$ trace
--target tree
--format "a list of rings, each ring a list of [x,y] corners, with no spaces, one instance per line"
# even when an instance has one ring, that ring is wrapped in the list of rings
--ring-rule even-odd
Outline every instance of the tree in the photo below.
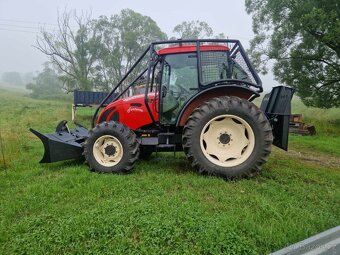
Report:
[[[196,39],[205,37],[209,37],[213,35],[213,30],[205,21],[201,21],[198,20],[194,21],[184,21],[180,24],[176,25],[173,30],[173,32],[178,34],[178,38],[185,39]]]
[[[83,15],[79,17],[75,14],[65,13],[58,19],[58,29],[53,33],[42,30],[42,37],[38,38],[36,47],[50,58],[50,62],[56,67],[66,90],[71,91],[78,89],[90,90],[94,89],[107,91],[117,84],[124,75],[144,51],[149,43],[156,40],[166,39],[166,34],[163,33],[157,25],[150,17],[144,16],[129,9],[125,9],[119,14],[110,17],[102,16],[96,20],[91,20],[89,16]],[[75,19],[76,28],[72,28],[71,23],[71,17]]]
[[[22,76],[22,79],[24,84],[27,84],[33,81],[34,75],[32,72],[26,72],[28,73],[24,73]]]
[[[339,59],[340,55],[340,5],[338,0],[307,0],[303,1],[281,0],[246,0],[246,11],[253,16],[253,30],[255,35],[250,44],[250,54],[257,68],[263,73],[267,73],[267,64],[269,60],[274,60],[273,72],[278,81],[293,87],[306,105],[325,108],[336,107],[340,107],[340,63]]]
[[[222,33],[219,34],[214,36],[213,29],[209,26],[207,22],[203,21],[195,20],[197,21],[185,21],[180,24],[176,25],[173,30],[173,33],[177,33],[178,34],[178,38],[183,39],[189,39],[208,38],[214,37],[217,38],[225,38],[225,35]]]
[[[43,71],[33,78],[33,81],[27,84],[26,87],[27,89],[32,91],[30,95],[31,97],[36,98],[42,98],[46,99],[51,98],[58,98],[65,97],[65,94],[62,93],[63,82],[59,79],[58,74],[47,64],[49,63],[45,63]]]
[[[22,86],[23,85],[23,81],[20,73],[18,72],[4,72],[2,75],[2,81],[10,85],[18,86]]]
[[[96,30],[100,39],[100,47],[101,51],[94,72],[96,86],[106,90],[117,84],[125,74],[145,50],[150,43],[157,40],[164,40],[167,38],[166,34],[162,32],[155,22],[149,16],[144,16],[129,9],[123,9],[120,14],[114,15],[109,18],[105,16],[101,16],[98,20],[93,21],[93,24]],[[139,65],[143,68],[136,68],[137,73],[147,66]]]
[[[66,12],[58,18],[58,27],[56,31],[52,33],[45,30],[41,30],[41,36],[37,40],[36,48],[38,49],[49,57],[51,63],[57,68],[64,87],[68,92],[77,89],[91,90],[93,86],[90,76],[91,70],[94,64],[97,59],[98,53],[96,30],[93,29],[89,15],[85,15],[77,16],[75,12],[72,14]],[[71,24],[71,18],[73,18],[77,28],[73,28]]]

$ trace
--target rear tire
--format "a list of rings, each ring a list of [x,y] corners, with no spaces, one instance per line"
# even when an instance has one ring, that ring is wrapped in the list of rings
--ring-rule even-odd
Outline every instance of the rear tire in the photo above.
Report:
[[[261,169],[262,165],[266,162],[271,150],[272,141],[273,139],[271,127],[265,115],[255,105],[244,99],[224,96],[224,97],[213,98],[194,110],[187,121],[183,131],[183,148],[186,155],[191,164],[199,173],[204,174],[214,175],[229,179],[235,179],[255,176]]]
[[[139,155],[139,145],[136,139],[136,135],[128,127],[118,122],[112,121],[110,122],[103,122],[99,124],[91,130],[90,129],[89,135],[84,144],[84,155],[91,170],[98,172],[111,173],[129,173],[132,169]]]

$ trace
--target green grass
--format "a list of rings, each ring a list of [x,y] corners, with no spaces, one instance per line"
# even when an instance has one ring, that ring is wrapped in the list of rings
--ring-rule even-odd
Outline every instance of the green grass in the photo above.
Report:
[[[324,134],[318,134],[314,136],[307,136],[291,135],[290,138],[289,144],[290,148],[306,151],[313,153],[323,153],[334,156],[339,157],[340,157],[340,136],[333,135],[329,135],[322,133]]]
[[[328,134],[323,127],[316,137],[294,136],[290,147],[293,153],[287,153],[274,149],[269,161],[259,176],[249,180],[227,182],[217,178],[200,176],[191,169],[183,153],[178,153],[175,160],[168,152],[152,156],[151,161],[139,161],[131,175],[96,174],[87,170],[87,166],[80,162],[72,161],[41,165],[37,163],[41,158],[43,149],[39,140],[27,130],[31,126],[43,132],[53,132],[58,121],[70,118],[70,103],[31,99],[22,94],[0,90],[0,130],[3,138],[6,162],[0,161],[0,254],[266,254],[340,224],[340,169],[338,165],[328,163],[338,159],[340,149],[339,136],[339,127],[331,123],[338,121],[340,117],[318,117],[316,123],[330,122],[331,128]],[[320,156],[321,163],[296,156],[296,152],[308,154],[312,151]],[[93,109],[79,109],[79,119],[82,123]],[[308,120],[313,121],[313,116],[308,116]]]

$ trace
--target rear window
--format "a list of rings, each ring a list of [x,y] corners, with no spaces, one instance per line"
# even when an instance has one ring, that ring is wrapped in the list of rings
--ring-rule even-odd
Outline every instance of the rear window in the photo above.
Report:
[[[239,64],[235,58],[230,58],[228,52],[224,51],[208,51],[206,52],[201,52],[202,74],[202,84],[205,85],[222,80],[231,79],[243,80],[245,81],[252,82],[249,76],[248,72],[245,71],[243,67]]]

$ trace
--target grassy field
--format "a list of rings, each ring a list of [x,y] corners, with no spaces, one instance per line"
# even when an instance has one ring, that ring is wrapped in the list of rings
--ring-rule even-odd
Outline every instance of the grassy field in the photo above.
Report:
[[[175,160],[171,154],[164,153],[145,161],[138,162],[133,173],[125,176],[91,173],[82,162],[69,161],[45,165],[38,164],[43,152],[41,142],[27,130],[31,126],[43,132],[53,132],[58,121],[71,118],[70,103],[29,99],[24,93],[8,91],[0,88],[0,128],[5,156],[5,163],[0,154],[0,254],[266,254],[340,224],[340,109],[323,110],[306,108],[295,98],[292,111],[305,114],[305,120],[316,125],[318,133],[315,137],[292,136],[289,153],[275,149],[260,175],[254,179],[228,182],[216,178],[199,176],[191,169],[183,153],[178,153]],[[79,110],[84,113],[89,110]]]

